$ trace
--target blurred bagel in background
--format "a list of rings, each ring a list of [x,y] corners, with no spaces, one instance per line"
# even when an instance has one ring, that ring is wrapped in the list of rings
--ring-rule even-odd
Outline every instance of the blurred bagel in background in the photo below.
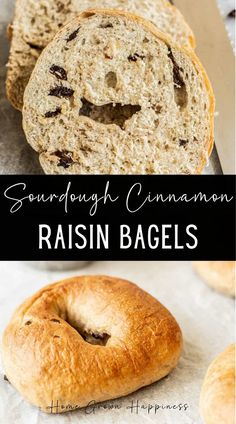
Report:
[[[235,298],[235,261],[200,261],[198,262],[193,262],[193,268],[207,284],[215,290],[222,293]]]

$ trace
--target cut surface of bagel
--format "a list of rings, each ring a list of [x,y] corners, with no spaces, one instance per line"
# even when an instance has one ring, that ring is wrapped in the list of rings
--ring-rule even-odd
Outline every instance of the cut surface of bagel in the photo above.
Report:
[[[23,103],[23,94],[31,73],[40,54],[43,49],[51,40],[58,30],[70,20],[74,18],[80,13],[90,8],[101,7],[106,7],[125,10],[138,14],[150,20],[162,31],[171,35],[175,41],[183,45],[195,47],[195,42],[193,34],[180,12],[166,0],[64,0],[63,2],[58,0],[17,0],[14,20],[11,29],[11,48],[8,66],[7,85],[7,90],[8,98],[17,109],[21,110]]]
[[[235,349],[235,345],[231,345],[213,361],[208,370],[202,387],[200,401],[200,410],[205,424],[235,424]]]
[[[22,304],[15,313],[4,333],[2,342],[3,362],[6,375],[9,381],[29,402],[47,412],[66,412],[66,405],[71,405],[72,409],[88,405],[92,401],[98,402],[123,396],[162,378],[171,372],[177,364],[182,348],[182,333],[176,321],[169,311],[150,295],[128,281],[106,276],[83,276],[65,280],[44,288]],[[52,402],[59,402],[57,411],[50,409]]]
[[[40,163],[47,174],[193,174],[200,173],[206,163],[213,146],[214,106],[214,98],[209,80],[202,66],[193,52],[179,47],[151,24],[143,19],[125,12],[109,10],[95,10],[82,14],[62,29],[43,51],[32,74],[24,94],[23,125],[28,142],[40,155]]]

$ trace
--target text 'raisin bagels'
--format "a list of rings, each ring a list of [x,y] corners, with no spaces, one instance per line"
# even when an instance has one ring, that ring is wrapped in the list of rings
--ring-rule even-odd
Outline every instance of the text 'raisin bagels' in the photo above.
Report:
[[[235,349],[235,345],[231,345],[213,361],[208,370],[201,390],[200,405],[201,414],[204,420],[204,424],[235,424]]]
[[[3,336],[3,363],[7,378],[26,400],[46,412],[65,412],[68,404],[72,410],[87,405],[92,401],[98,402],[123,396],[163,378],[176,367],[182,348],[182,336],[180,328],[171,314],[153,297],[130,282],[106,276],[84,276],[69,279],[44,288],[21,305],[15,313]],[[58,405],[57,410],[51,410],[52,401]]]
[[[32,1],[26,0],[16,0],[16,4],[14,20],[10,29],[11,35],[11,45],[6,85],[8,98],[14,106],[21,111],[23,104],[23,97],[24,91],[36,62],[43,48],[46,47],[56,33],[61,27],[74,18],[80,13],[90,8],[105,7],[124,10],[135,13],[151,21],[162,31],[170,34],[177,43],[191,47],[195,47],[195,41],[194,36],[179,10],[167,0],[63,0],[65,1],[45,0]]]
[[[109,10],[95,10],[84,13],[64,27],[42,53],[35,67],[24,94],[23,125],[28,142],[40,155],[40,163],[47,174],[191,174],[200,173],[206,162],[213,146],[213,131],[214,99],[210,83],[202,66],[193,52],[174,45],[170,39],[145,20],[128,13]]]

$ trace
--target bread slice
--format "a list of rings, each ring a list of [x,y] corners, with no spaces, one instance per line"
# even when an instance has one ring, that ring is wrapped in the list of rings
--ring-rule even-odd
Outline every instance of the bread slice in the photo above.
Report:
[[[65,23],[74,18],[81,12],[89,8],[106,7],[125,10],[136,13],[154,22],[160,30],[169,34],[180,44],[188,45],[194,47],[195,43],[193,33],[178,10],[166,0],[66,0],[62,1],[56,0],[40,0],[36,1],[22,0],[17,0],[16,5],[15,16],[11,30],[12,40],[8,68],[7,82],[6,84],[8,97],[15,108],[21,110],[23,103],[23,93],[31,73],[42,50],[51,40],[56,33]]]
[[[24,95],[23,125],[28,142],[40,155],[41,165],[46,173],[51,174],[192,174],[201,172],[211,151],[213,143],[213,129],[214,99],[210,83],[204,70],[193,52],[178,46],[146,20],[125,12],[99,9],[85,12],[64,27],[44,50],[35,67]]]

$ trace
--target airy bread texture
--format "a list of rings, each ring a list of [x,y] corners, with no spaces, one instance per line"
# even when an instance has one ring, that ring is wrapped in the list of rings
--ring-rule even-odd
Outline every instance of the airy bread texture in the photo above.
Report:
[[[231,345],[228,349],[221,354],[213,361],[208,370],[202,387],[200,399],[200,410],[205,424],[235,424],[235,345]]]
[[[180,12],[166,0],[67,0],[63,1],[57,0],[17,0],[16,3],[15,15],[11,30],[12,40],[8,66],[7,85],[6,83],[8,97],[14,107],[21,110],[23,105],[23,93],[36,62],[43,48],[48,44],[59,29],[70,20],[75,18],[79,13],[91,8],[103,7],[106,8],[123,9],[140,15],[152,21],[162,31],[171,35],[175,41],[183,45],[195,47],[195,42],[193,34]]]
[[[193,262],[193,267],[207,284],[215,290],[235,298],[235,261],[201,261],[199,262]]]
[[[211,152],[213,143],[214,99],[210,83],[204,70],[193,52],[179,47],[146,20],[124,12],[109,10],[95,10],[82,14],[63,28],[43,51],[32,74],[24,96],[23,125],[28,142],[40,155],[40,163],[47,174],[193,174],[201,172]]]
[[[171,314],[158,301],[135,285],[127,281],[106,276],[83,276],[69,279],[46,287],[22,304],[15,313],[4,333],[2,346],[4,367],[7,378],[26,400],[48,413],[60,413],[71,409],[86,406],[92,401],[98,402],[126,395],[142,387],[150,384],[169,374],[176,367],[182,348],[182,336],[180,328]],[[51,409],[52,402],[58,404],[58,408]]]

